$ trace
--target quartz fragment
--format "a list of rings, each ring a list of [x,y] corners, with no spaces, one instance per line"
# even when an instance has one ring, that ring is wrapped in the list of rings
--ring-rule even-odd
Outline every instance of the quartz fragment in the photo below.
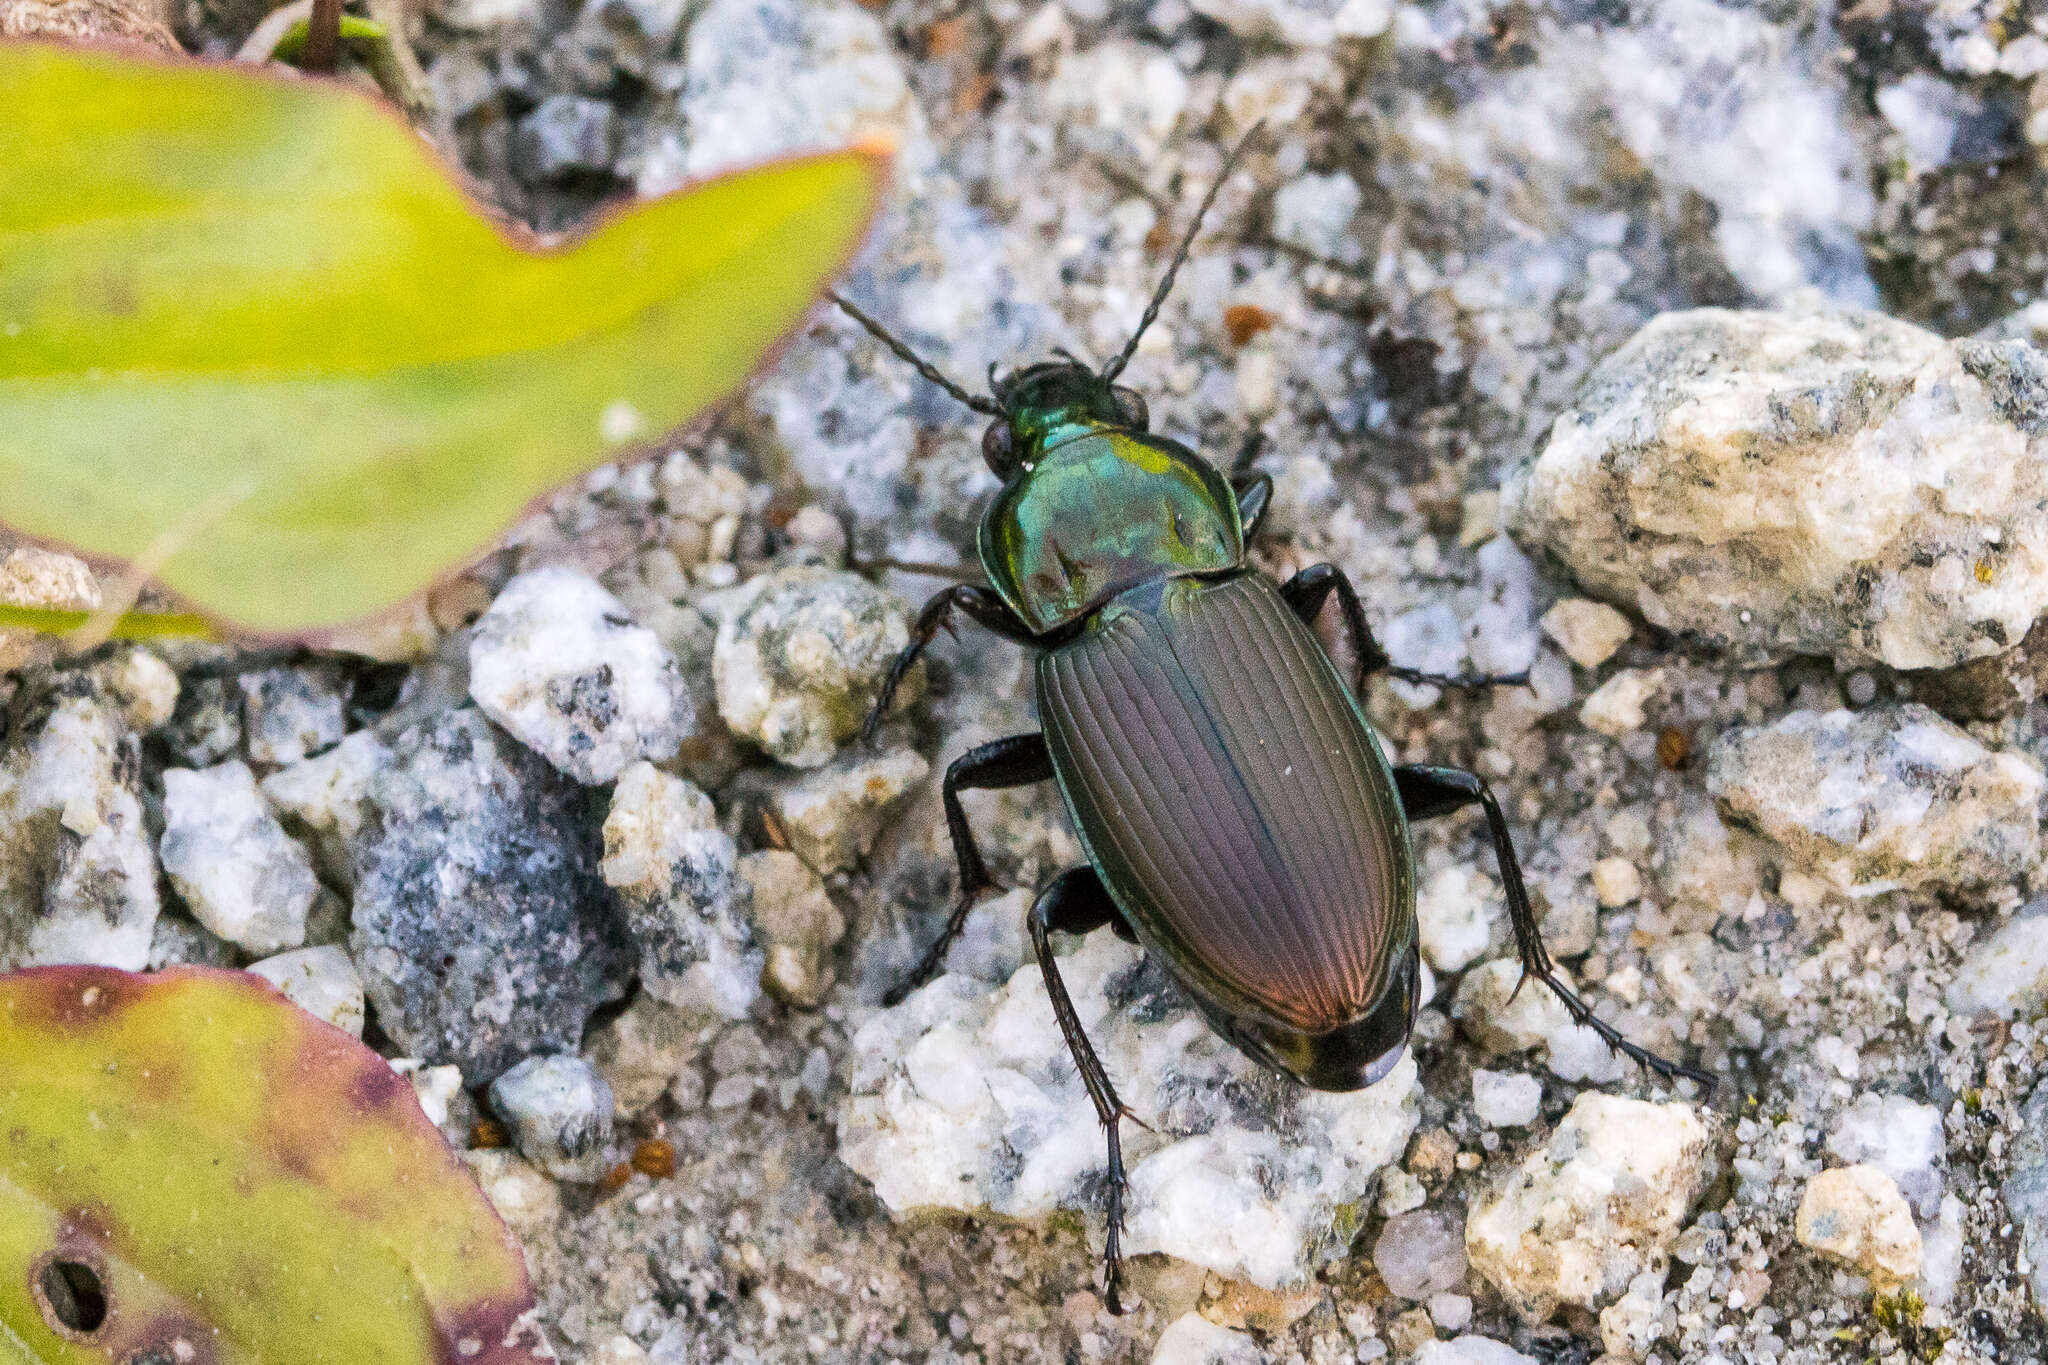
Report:
[[[2000,926],[1972,946],[1943,996],[1949,1009],[1960,1014],[1992,1013],[2007,1019],[2038,1014],[2048,1003],[2048,904],[2037,900],[2028,905],[2025,913]]]
[[[1707,1132],[1691,1105],[1680,1102],[1652,1103],[1587,1092],[1581,1095],[1542,1149],[1531,1154],[1505,1181],[1473,1202],[1466,1226],[1467,1249],[1473,1267],[1490,1280],[1523,1318],[1541,1322],[1565,1302],[1595,1311],[1621,1297],[1636,1276],[1664,1265],[1682,1221],[1710,1177]]]
[[[1379,1169],[1399,1155],[1414,1124],[1415,1063],[1405,1056],[1381,1083],[1351,1094],[1315,1092],[1263,1071],[1216,1035],[1147,957],[1108,934],[1097,934],[1060,962],[1061,972],[1091,1038],[1126,1102],[1152,1129],[1124,1126],[1124,1151],[1131,1178],[1126,1253],[1161,1252],[1267,1288],[1300,1284],[1346,1240],[1338,1213],[1366,1196]],[[1099,1221],[1104,1155],[1100,1126],[1067,1054],[1035,963],[998,988],[957,974],[944,975],[896,1008],[871,1014],[855,1035],[851,1092],[839,1115],[842,1156],[895,1212],[947,1208],[1017,1219],[1043,1219],[1065,1209]]]
[[[1595,370],[1540,452],[1504,489],[1509,525],[1524,542],[1555,555],[1589,592],[1638,613],[1657,628],[1755,664],[1808,653],[1902,669],[1945,668],[2017,645],[2048,601],[2047,362],[2023,342],[1952,341],[1876,313],[1699,309],[1661,315]]]
[[[252,963],[246,970],[275,984],[288,1000],[313,1016],[359,1037],[365,1022],[365,997],[362,981],[346,951],[338,947],[322,946],[287,951]]]
[[[2044,783],[2040,762],[2016,750],[1993,750],[1921,705],[1876,705],[1864,711],[1794,712],[1768,726],[1738,729],[1719,736],[1710,750],[1706,785],[1728,817],[1759,830],[1802,868],[1853,894],[1865,895],[1896,887],[1922,889],[2000,886],[2020,880],[2039,859],[2038,818]]]
[[[588,576],[569,568],[550,567],[515,577],[476,623],[470,649],[470,693],[486,714],[569,776],[586,783],[610,782],[631,762],[672,757],[697,724],[689,693],[677,664],[653,632],[633,623],[618,600]]]
[[[253,953],[268,954],[299,946],[305,939],[307,912],[320,888],[307,852],[284,831],[260,792],[249,768],[238,760],[204,770],[170,769],[164,773],[164,830],[159,849],[165,871],[194,916],[211,931]]]
[[[1894,1287],[1917,1276],[1922,1262],[1922,1241],[1908,1204],[1890,1177],[1874,1166],[1861,1164],[1822,1171],[1809,1181],[1796,1217],[1795,1234],[1802,1244],[1841,1259],[1865,1273],[1879,1289]]]

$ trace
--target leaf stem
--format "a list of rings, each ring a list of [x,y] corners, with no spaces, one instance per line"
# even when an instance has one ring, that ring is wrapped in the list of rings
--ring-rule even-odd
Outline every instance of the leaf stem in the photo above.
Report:
[[[301,61],[302,69],[313,72],[331,72],[338,61],[342,0],[313,0],[306,44]]]

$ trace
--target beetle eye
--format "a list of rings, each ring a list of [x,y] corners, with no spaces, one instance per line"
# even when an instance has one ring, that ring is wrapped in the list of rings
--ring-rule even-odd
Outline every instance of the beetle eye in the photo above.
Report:
[[[1148,407],[1143,396],[1134,390],[1126,387],[1117,386],[1112,388],[1112,395],[1125,425],[1138,430],[1148,429],[1149,415]]]
[[[1007,478],[1014,464],[1014,453],[1011,430],[1007,422],[1000,419],[990,423],[985,430],[982,442],[982,449],[985,461],[991,470],[999,476]]]

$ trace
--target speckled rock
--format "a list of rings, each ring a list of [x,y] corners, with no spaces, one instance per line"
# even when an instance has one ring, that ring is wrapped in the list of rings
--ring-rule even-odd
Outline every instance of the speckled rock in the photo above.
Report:
[[[538,1170],[559,1180],[590,1182],[602,1175],[613,1125],[613,1100],[609,1087],[590,1062],[578,1056],[553,1055],[528,1058],[492,1081],[488,1096],[492,1111],[507,1124],[520,1153]]]
[[[1313,1092],[1262,1071],[1217,1037],[1140,952],[1100,933],[1059,961],[1070,994],[1122,1097],[1154,1130],[1125,1125],[1124,1150],[1131,1177],[1126,1252],[1161,1252],[1267,1288],[1298,1284],[1347,1243],[1353,1206],[1367,1194],[1380,1167],[1398,1155],[1415,1123],[1413,1060],[1405,1057],[1379,1085],[1349,1095]],[[1038,969],[1030,964],[999,988],[959,975],[945,975],[896,1008],[871,1014],[855,1035],[850,1094],[839,1114],[842,1157],[897,1214],[940,1207],[1017,1219],[1045,1219],[1061,1209],[1081,1212],[1100,1232],[1101,1130],[1058,1032]]]
[[[799,566],[774,572],[759,578],[719,625],[713,664],[720,713],[735,733],[756,743],[772,757],[794,767],[819,768],[859,729],[893,660],[909,642],[909,621],[903,603],[853,574]],[[902,702],[914,700],[922,688],[920,667],[897,695]]]
[[[1959,1014],[1991,1013],[2007,1019],[2038,1014],[2048,1003],[2048,903],[2033,901],[2021,915],[1997,927],[1973,945],[1945,989],[1944,1000],[1949,1009]]]
[[[1809,1180],[1797,1214],[1795,1230],[1799,1243],[1835,1257],[1859,1269],[1881,1290],[1895,1287],[1917,1276],[1922,1262],[1922,1241],[1910,1208],[1892,1178],[1874,1166],[1861,1164],[1825,1170]]]
[[[315,946],[281,953],[252,963],[246,970],[276,985],[288,999],[311,1015],[354,1035],[361,1036],[365,1019],[365,996],[362,981],[346,951],[334,946]]]
[[[779,850],[765,850],[741,857],[736,868],[739,880],[749,889],[751,913],[766,948],[763,984],[782,1001],[801,1007],[819,1006],[835,980],[831,954],[847,930],[845,921],[817,875],[795,854]]]
[[[773,797],[776,814],[793,850],[820,876],[850,868],[866,854],[899,805],[927,779],[930,764],[914,750],[900,749],[876,753],[854,752],[824,768],[777,784]]]
[[[1595,1310],[1622,1296],[1635,1276],[1665,1264],[1671,1242],[1710,1175],[1706,1128],[1687,1103],[1647,1103],[1586,1091],[1540,1150],[1533,1152],[1503,1184],[1475,1199],[1465,1228],[1471,1266],[1493,1283],[1522,1317],[1540,1322],[1566,1302]]]
[[[591,1011],[624,991],[633,962],[616,904],[598,874],[600,813],[581,789],[491,725],[480,712],[464,706],[417,722],[392,740],[392,763],[372,778],[352,856],[357,872],[350,947],[382,1028],[408,1053],[433,1063],[454,1063],[479,1083],[533,1052],[575,1048]]]
[[[1705,309],[1660,316],[1595,371],[1542,450],[1505,488],[1506,516],[1518,537],[1553,554],[1590,592],[1644,616],[1653,626],[1752,663],[1811,653],[1907,669],[1946,667],[2017,645],[2048,601],[2048,465],[2038,445],[2048,411],[2048,365],[2025,343],[1952,342],[1873,312],[1739,312]]]
[[[240,690],[233,679],[215,674],[198,674],[185,677],[164,738],[174,758],[193,768],[209,768],[241,753],[243,724]]]
[[[92,963],[138,971],[147,964],[159,910],[157,871],[142,813],[139,744],[115,705],[94,695],[76,678],[61,681],[42,714],[17,719],[0,754],[0,969],[62,963]]]
[[[764,955],[745,905],[745,888],[734,876],[738,856],[731,837],[720,830],[711,800],[695,787],[642,761],[621,774],[604,827],[603,878],[620,893],[639,958],[642,986],[655,998],[678,1008],[729,1019],[743,1018],[759,994]]]
[[[618,600],[592,579],[572,569],[555,566],[514,577],[476,624],[470,648],[470,693],[485,714],[567,774],[586,784],[613,781],[631,762],[672,757],[697,725],[689,693],[676,662],[652,631],[633,624]]]
[[[2019,1228],[2020,1247],[2031,1266],[2029,1284],[2036,1309],[2048,1310],[2048,1082],[2038,1083],[2022,1108],[2009,1173],[2000,1190],[2006,1206]]]
[[[1265,1357],[1254,1337],[1211,1322],[1198,1313],[1191,1312],[1181,1315],[1168,1325],[1155,1344],[1151,1359],[1152,1365],[1258,1365]]]
[[[267,765],[290,765],[331,748],[343,738],[345,695],[325,670],[281,667],[239,674],[234,681],[241,697],[245,750],[251,762]]]
[[[211,931],[253,953],[269,954],[300,946],[305,941],[306,916],[319,888],[307,851],[285,832],[258,788],[249,767],[237,760],[203,770],[169,769],[164,772],[164,829],[159,850],[165,872],[194,916]]]
[[[2044,783],[2040,762],[2022,752],[1991,749],[1922,705],[1880,705],[1863,711],[1794,712],[1767,726],[1734,730],[1717,738],[1709,753],[1707,783],[1725,815],[1764,834],[1799,866],[1856,895],[1892,888],[1967,888],[2007,885],[2021,878],[2039,859],[2038,819]]]

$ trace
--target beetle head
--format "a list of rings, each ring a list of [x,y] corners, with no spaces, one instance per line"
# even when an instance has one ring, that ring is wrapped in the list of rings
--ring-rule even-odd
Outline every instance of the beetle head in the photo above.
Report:
[[[1232,1038],[1242,1050],[1317,1090],[1341,1092],[1360,1090],[1380,1080],[1395,1067],[1409,1043],[1419,1002],[1419,958],[1412,945],[1400,968],[1393,973],[1375,1006],[1354,1022],[1323,1033],[1311,1034],[1249,1020],[1236,1021]]]
[[[1105,426],[1144,431],[1150,417],[1143,397],[1133,390],[1114,384],[1071,357],[1032,364],[993,381],[995,401],[1002,411],[984,431],[983,454],[991,470],[1006,481],[1019,467],[1029,467],[1061,428]]]

